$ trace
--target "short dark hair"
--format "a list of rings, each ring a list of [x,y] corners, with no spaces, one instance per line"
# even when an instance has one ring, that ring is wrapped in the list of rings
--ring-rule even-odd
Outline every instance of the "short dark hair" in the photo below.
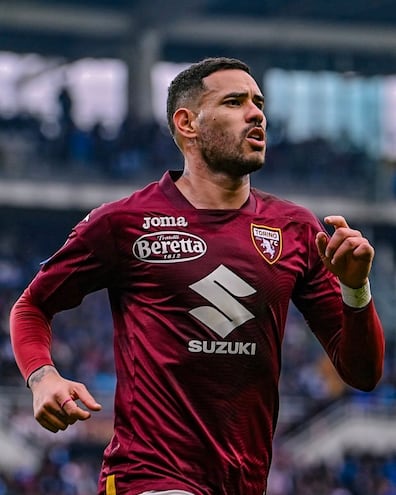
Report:
[[[222,70],[239,69],[251,74],[249,66],[243,62],[237,59],[224,57],[207,58],[193,64],[178,74],[173,80],[168,88],[167,109],[167,119],[169,128],[172,135],[174,135],[175,129],[173,121],[173,116],[175,112],[180,106],[184,105],[187,100],[191,100],[198,97],[205,88],[203,83],[203,79],[213,73]]]

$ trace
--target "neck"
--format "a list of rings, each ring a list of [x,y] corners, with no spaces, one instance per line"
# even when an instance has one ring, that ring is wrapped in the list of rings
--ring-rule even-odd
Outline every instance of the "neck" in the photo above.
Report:
[[[176,182],[176,186],[187,200],[197,209],[239,209],[247,201],[250,191],[250,179],[248,175],[238,178],[232,178],[223,173],[215,173],[210,171],[206,166],[200,169],[191,169],[185,166],[184,171],[180,178]]]

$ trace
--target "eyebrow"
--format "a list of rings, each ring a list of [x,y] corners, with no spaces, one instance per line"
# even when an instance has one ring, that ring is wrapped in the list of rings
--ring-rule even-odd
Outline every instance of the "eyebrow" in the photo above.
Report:
[[[248,93],[246,92],[232,92],[225,95],[224,99],[225,98],[244,98],[248,97]],[[260,95],[261,94],[257,94],[253,96],[253,100],[254,102],[258,102],[264,104],[264,96]]]

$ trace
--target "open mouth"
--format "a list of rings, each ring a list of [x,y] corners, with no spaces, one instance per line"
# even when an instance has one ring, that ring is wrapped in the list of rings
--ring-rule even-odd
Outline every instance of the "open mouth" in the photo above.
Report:
[[[263,147],[265,143],[265,134],[264,130],[260,127],[255,127],[249,131],[246,137],[247,140],[253,144],[257,146]]]

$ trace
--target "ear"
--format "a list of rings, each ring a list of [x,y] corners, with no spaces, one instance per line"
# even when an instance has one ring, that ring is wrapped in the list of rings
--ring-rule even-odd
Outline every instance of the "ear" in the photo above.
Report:
[[[177,134],[178,133],[184,137],[188,138],[192,138],[196,136],[196,114],[189,109],[185,108],[178,108],[174,114],[173,120]]]

